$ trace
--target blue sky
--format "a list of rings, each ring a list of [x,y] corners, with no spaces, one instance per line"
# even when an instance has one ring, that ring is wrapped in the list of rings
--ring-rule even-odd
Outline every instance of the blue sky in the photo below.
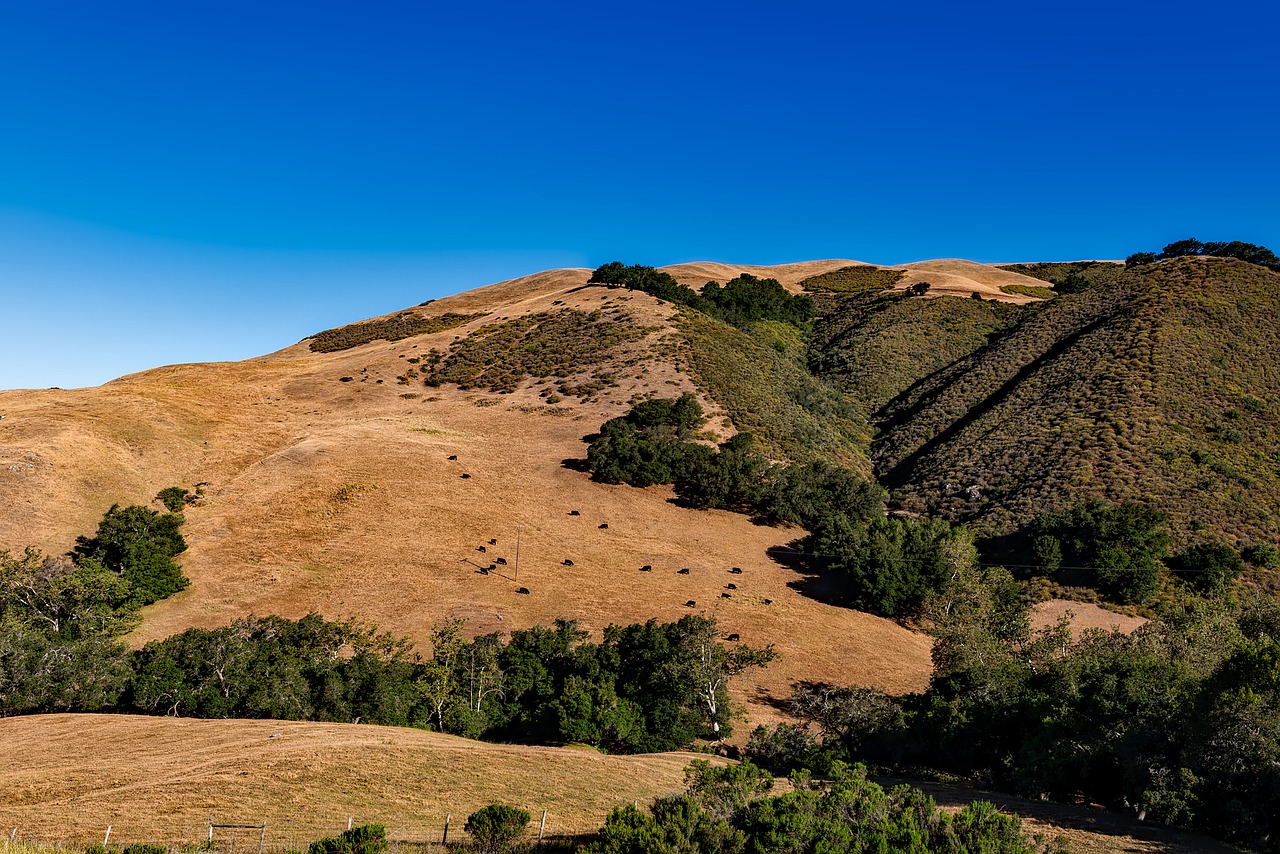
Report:
[[[583,4],[376,2],[96,3],[43,0],[0,9],[0,387],[81,386],[164,363],[243,358],[283,347],[317,330],[541,268],[620,261],[657,264],[700,259],[761,263],[841,256],[886,263],[954,255],[987,261],[1120,257],[1179,238],[1240,239],[1280,248],[1276,28],[1280,14],[1272,3],[865,3]]]

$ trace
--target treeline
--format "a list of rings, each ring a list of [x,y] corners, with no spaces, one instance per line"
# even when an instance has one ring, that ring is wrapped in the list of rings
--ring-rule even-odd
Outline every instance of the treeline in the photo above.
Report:
[[[1037,798],[1103,804],[1147,820],[1199,830],[1264,851],[1280,851],[1280,663],[1280,608],[1273,602],[1200,602],[1171,609],[1130,635],[1092,630],[1073,640],[1065,621],[1042,632],[1032,632],[1017,584],[1007,572],[995,570],[967,570],[943,593],[930,596],[923,617],[935,637],[933,677],[926,693],[894,698],[872,689],[809,684],[795,689],[789,710],[805,723],[755,731],[749,750],[757,762],[778,772],[801,767],[822,775],[834,762],[860,760],[911,773],[928,770],[962,776],[978,784]]]
[[[1220,242],[1204,242],[1194,239],[1184,239],[1169,244],[1159,253],[1139,252],[1129,256],[1126,260],[1126,266],[1130,267],[1178,257],[1193,256],[1208,256],[1232,258],[1266,267],[1274,271],[1280,272],[1280,258],[1266,247],[1240,241]]]
[[[128,582],[95,564],[79,568],[29,551],[19,560],[0,553],[0,715],[71,711],[109,711],[207,718],[262,718],[376,723],[433,728],[470,737],[543,744],[582,742],[617,752],[649,752],[684,748],[703,736],[720,737],[729,734],[728,682],[734,675],[769,662],[773,649],[720,644],[715,620],[690,614],[677,622],[608,627],[600,644],[587,642],[587,634],[570,621],[513,632],[507,641],[497,634],[465,639],[460,621],[452,620],[435,631],[431,658],[417,656],[408,642],[354,621],[327,621],[314,614],[295,621],[276,616],[244,618],[218,630],[191,629],[131,652],[118,639],[138,622]]]
[[[645,854],[695,851],[701,854],[744,854],[752,852],[925,852],[936,854],[1044,854],[1066,851],[1061,842],[1023,834],[1019,817],[1001,814],[990,802],[975,801],[953,814],[942,811],[928,795],[903,785],[887,791],[867,778],[864,768],[834,763],[820,781],[804,773],[793,775],[788,793],[771,795],[772,775],[749,763],[713,768],[705,761],[695,761],[686,772],[687,792],[658,798],[645,812],[632,805],[614,809],[594,842],[586,847],[587,854]]]
[[[957,563],[973,560],[972,538],[964,528],[939,520],[921,520],[885,516],[883,490],[850,470],[822,461],[793,464],[775,463],[756,451],[750,434],[739,434],[714,448],[695,440],[696,429],[704,422],[702,408],[690,393],[675,399],[656,399],[637,404],[625,415],[606,422],[590,442],[587,453],[588,468],[599,481],[644,487],[656,484],[673,484],[679,500],[694,508],[732,510],[749,514],[766,523],[792,523],[809,531],[797,544],[796,558],[813,572],[834,574],[843,581],[849,605],[885,616],[908,616],[916,612],[928,591],[946,583]]]
[[[721,286],[714,282],[707,282],[699,292],[677,282],[672,276],[652,267],[611,262],[596,269],[589,280],[590,284],[605,284],[639,290],[664,300],[687,306],[737,326],[764,320],[777,320],[801,326],[813,317],[813,305],[810,296],[789,294],[776,279],[760,279],[748,274],[742,274]]]

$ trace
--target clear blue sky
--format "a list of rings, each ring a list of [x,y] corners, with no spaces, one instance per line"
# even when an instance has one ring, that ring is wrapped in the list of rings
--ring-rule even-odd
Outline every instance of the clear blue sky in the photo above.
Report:
[[[988,261],[1120,257],[1179,238],[1242,239],[1280,250],[1279,13],[1271,2],[873,3],[472,3],[70,2],[42,0],[0,8],[0,387],[78,386],[164,363],[248,357],[287,345],[317,330],[540,268],[622,261],[655,264],[701,259],[762,263],[840,256],[885,263],[953,255]]]

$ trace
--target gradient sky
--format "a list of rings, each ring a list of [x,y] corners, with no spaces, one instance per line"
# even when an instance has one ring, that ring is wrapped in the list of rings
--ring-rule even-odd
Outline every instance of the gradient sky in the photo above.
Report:
[[[619,261],[656,264],[702,259],[762,264],[841,256],[882,263],[954,256],[990,261],[1118,258],[1180,238],[1241,239],[1280,249],[1280,67],[1274,45],[1280,13],[1273,2],[1163,3],[598,3],[263,2],[41,2],[0,4],[0,388],[86,385],[165,363],[243,358],[284,347],[318,330],[538,269]]]

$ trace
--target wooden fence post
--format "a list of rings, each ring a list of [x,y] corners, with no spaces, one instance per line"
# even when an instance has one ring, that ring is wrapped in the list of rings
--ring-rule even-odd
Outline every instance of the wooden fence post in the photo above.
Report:
[[[258,854],[262,854],[264,846],[265,838],[265,820],[261,826],[260,833],[260,840],[259,845]]]
[[[347,828],[346,828],[349,832],[352,828],[352,825],[353,817],[349,815],[348,818],[347,824]]]
[[[543,839],[547,815],[545,808],[542,812],[538,838],[538,846],[541,846]]]
[[[442,845],[447,845],[447,839],[451,818],[451,814],[447,814],[442,837]]]
[[[112,825],[110,823],[107,827],[102,844],[104,848],[106,846],[112,829]]]

